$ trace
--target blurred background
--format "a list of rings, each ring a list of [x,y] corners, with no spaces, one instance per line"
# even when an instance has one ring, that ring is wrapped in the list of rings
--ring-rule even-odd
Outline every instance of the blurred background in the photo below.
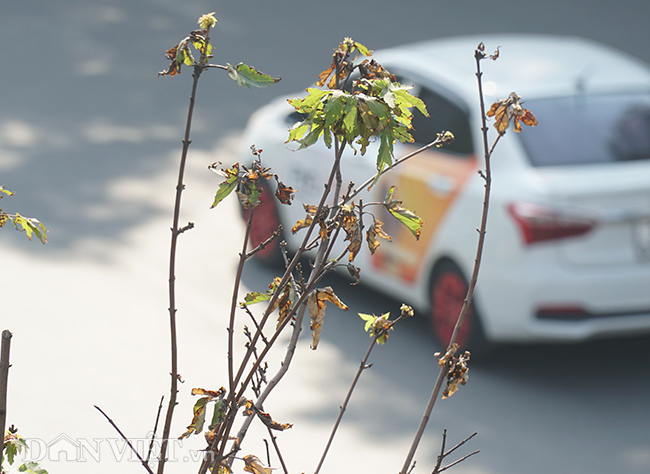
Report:
[[[234,200],[208,210],[219,179],[205,168],[216,160],[228,165],[238,160],[239,136],[250,114],[276,96],[304,90],[331,61],[331,53],[346,35],[374,49],[438,37],[501,32],[576,35],[605,43],[648,62],[648,1],[458,0],[450,2],[373,0],[314,2],[284,0],[279,2],[166,0],[59,2],[3,0],[0,7],[0,182],[16,194],[2,200],[3,210],[41,219],[50,232],[45,247],[8,227],[0,230],[0,326],[13,331],[8,420],[44,449],[42,464],[50,473],[109,472],[142,472],[92,405],[102,406],[129,436],[140,440],[151,430],[160,396],[168,392],[167,262],[175,177],[191,82],[190,69],[175,78],[155,76],[169,65],[163,54],[196,27],[198,16],[215,10],[219,22],[213,34],[215,63],[246,63],[283,80],[268,90],[241,90],[220,70],[203,76],[199,88],[182,221],[194,221],[198,227],[182,237],[178,278],[182,385],[174,432],[180,434],[191,419],[191,387],[217,388],[224,384],[224,325],[234,267],[243,232]],[[575,473],[650,472],[650,353],[648,337],[568,346],[510,347],[488,364],[472,367],[470,384],[439,405],[418,453],[416,472],[431,471],[443,428],[448,428],[450,445],[478,430],[466,451],[482,451],[452,471],[464,474],[546,473],[551,470]],[[374,366],[362,380],[323,472],[348,471],[398,472],[435,379],[434,347],[425,320],[414,321],[395,332],[373,357]],[[356,312],[398,311],[399,303],[334,280],[340,297],[353,309],[347,314],[331,310],[318,351],[309,351],[307,339],[301,345],[295,367],[266,407],[278,420],[296,425],[280,437],[293,473],[313,469],[368,340]],[[275,272],[252,265],[244,278],[247,289],[263,289]],[[77,459],[82,441],[101,447],[101,461]],[[168,472],[192,472],[181,455]],[[198,437],[182,449],[204,447]],[[262,448],[251,443],[250,451],[262,456]],[[548,51],[530,51],[534,55],[553,55]]]

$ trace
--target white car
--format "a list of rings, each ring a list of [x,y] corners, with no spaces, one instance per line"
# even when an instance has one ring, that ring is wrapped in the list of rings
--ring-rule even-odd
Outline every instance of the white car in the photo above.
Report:
[[[650,66],[611,48],[579,38],[523,35],[502,35],[434,40],[376,52],[372,57],[404,84],[414,84],[414,93],[427,103],[430,119],[414,111],[414,144],[395,144],[396,158],[434,140],[438,131],[451,130],[456,138],[450,146],[421,154],[390,172],[364,198],[364,202],[382,201],[389,185],[396,185],[395,197],[426,221],[419,241],[402,225],[388,216],[380,217],[394,241],[383,242],[374,255],[362,248],[354,263],[361,267],[361,282],[408,303],[431,317],[433,331],[442,344],[447,344],[467,289],[467,283],[473,267],[485,184],[477,172],[484,164],[474,51],[481,41],[489,52],[501,47],[498,61],[482,60],[486,107],[516,91],[540,124],[519,134],[509,130],[498,145],[492,159],[493,184],[485,249],[472,312],[460,336],[461,345],[476,346],[486,342],[582,341],[592,338],[650,332]],[[266,239],[281,221],[290,250],[296,248],[302,236],[287,231],[305,215],[302,203],[317,204],[334,153],[321,143],[297,152],[286,142],[289,128],[301,119],[283,96],[252,115],[243,140],[246,146],[253,144],[264,150],[262,159],[284,183],[298,189],[293,206],[278,205],[275,199],[264,199],[252,239],[254,244]],[[362,156],[349,153],[343,160],[343,180],[360,184],[375,173],[376,147]],[[270,248],[259,258],[271,260],[275,250]],[[242,154],[242,162],[253,160],[249,149]],[[490,123],[490,142],[497,136]]]

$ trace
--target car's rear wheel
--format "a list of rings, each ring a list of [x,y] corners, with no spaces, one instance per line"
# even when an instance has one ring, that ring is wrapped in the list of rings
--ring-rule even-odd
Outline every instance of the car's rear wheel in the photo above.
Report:
[[[277,229],[280,224],[280,218],[277,203],[273,193],[267,184],[260,184],[260,203],[255,209],[250,234],[250,238],[251,250],[268,239]],[[279,237],[275,239],[263,249],[257,252],[254,256],[259,262],[269,265],[275,265],[282,262],[282,258],[279,244],[282,240],[282,232]],[[247,222],[250,214],[250,209],[243,209],[243,217],[245,222]]]
[[[434,271],[431,285],[430,298],[431,305],[430,314],[432,330],[436,338],[442,347],[447,347],[449,343],[468,290],[468,283],[458,266],[451,261],[447,260],[440,263]],[[472,353],[484,353],[488,351],[489,344],[484,335],[481,323],[474,304],[472,303],[459,333],[457,341],[461,350],[469,349]]]

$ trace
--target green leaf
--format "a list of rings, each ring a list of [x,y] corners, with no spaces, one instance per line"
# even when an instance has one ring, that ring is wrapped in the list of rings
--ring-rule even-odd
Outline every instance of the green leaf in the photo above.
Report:
[[[29,240],[31,241],[32,235],[36,235],[44,245],[47,241],[46,229],[42,223],[34,218],[26,218],[17,213],[15,216],[8,216],[10,220],[16,229],[25,231]]]
[[[405,103],[415,107],[424,115],[429,118],[429,114],[423,101],[419,98],[412,95],[405,89],[400,88],[393,91],[394,94],[399,103]]]
[[[415,237],[419,240],[421,227],[426,223],[422,219],[409,210],[405,209],[401,207],[401,201],[393,200],[394,186],[391,186],[385,198],[384,205],[388,211],[411,231]]]
[[[215,401],[214,411],[213,414],[210,426],[215,427],[225,420],[226,404],[222,398]]]
[[[213,203],[211,206],[211,209],[215,207],[233,191],[237,186],[239,179],[239,162],[231,168],[224,171],[226,178],[226,180],[220,184],[215,196]],[[218,173],[222,174],[221,172]]]
[[[40,467],[38,463],[34,462],[29,462],[22,464],[19,468],[19,472],[24,472],[28,474],[48,474],[48,472],[44,469]]]
[[[346,105],[345,97],[344,93],[339,91],[335,91],[336,93],[332,95],[323,109],[325,116],[325,126],[330,127],[342,118]]]
[[[4,188],[4,185],[0,185],[0,199],[4,198],[3,197],[2,194],[4,194],[8,196],[12,196],[14,193]]]
[[[299,141],[308,131],[310,127],[309,123],[304,121],[296,124],[290,129],[289,134],[289,138],[285,143],[292,141]]]
[[[268,293],[252,292],[247,294],[244,299],[244,304],[249,305],[254,304],[270,300],[274,290],[270,290],[272,293],[266,292]]]
[[[359,315],[366,323],[363,329],[367,332],[371,329],[377,317],[373,315],[358,313]]]
[[[255,87],[260,88],[265,88],[278,82],[282,79],[280,78],[274,78],[258,71],[254,68],[240,63],[235,67],[228,63],[227,62],[228,75],[242,87],[249,88]]]
[[[349,142],[353,141],[357,134],[358,127],[357,126],[357,105],[356,100],[349,100],[346,104],[343,114],[344,114],[342,124],[343,122],[343,128],[345,135],[345,139]]]
[[[192,42],[193,46],[200,52],[198,53],[202,53],[203,47],[205,43],[205,38],[201,36],[198,36],[196,40]],[[205,56],[206,60],[211,56],[213,48],[211,44],[209,42],[208,44],[207,51]],[[187,64],[190,65],[192,64]]]
[[[387,312],[378,317],[379,316],[358,313],[361,318],[366,322],[364,330],[369,333],[369,337],[374,337],[378,334],[384,333],[376,339],[378,344],[384,344],[388,337],[387,330],[393,329],[388,319],[391,313]]]
[[[371,56],[371,50],[362,44],[357,42],[355,42],[354,45],[359,51],[361,54],[367,57]]]
[[[193,421],[195,434],[199,434],[202,431],[205,419],[205,404],[209,401],[209,397],[203,397],[196,401],[194,408],[194,411],[196,419]]]
[[[247,294],[244,299],[244,303],[240,303],[240,306],[254,304],[266,301],[270,299],[273,295],[277,289],[277,286],[280,281],[280,278],[275,278],[273,282],[269,286],[269,288],[266,293],[252,292]]]
[[[332,91],[324,90],[316,88],[307,88],[307,96],[301,99],[289,99],[288,101],[299,113],[310,113],[313,109],[315,107],[332,95]]]
[[[187,426],[187,431],[180,436],[179,439],[183,439],[188,437],[192,434],[198,434],[202,431],[205,419],[205,412],[206,404],[210,399],[212,397],[201,397],[195,404],[193,408],[193,418],[190,425]]]

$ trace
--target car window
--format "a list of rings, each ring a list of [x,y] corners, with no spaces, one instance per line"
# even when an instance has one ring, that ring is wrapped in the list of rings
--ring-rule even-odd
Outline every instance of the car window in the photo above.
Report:
[[[577,96],[531,100],[525,102],[524,107],[532,112],[538,120],[538,126],[525,130],[520,137],[532,166],[555,166],[589,164],[650,159],[650,94],[646,93],[624,94],[582,95]]]
[[[468,116],[466,112],[450,100],[426,87],[422,87],[417,94],[425,103],[431,117],[426,117],[415,109],[412,121],[413,128],[411,132],[417,144],[422,145],[428,144],[435,140],[438,133],[444,130],[453,132],[455,139],[451,144],[446,146],[441,150],[469,156],[474,151]]]

